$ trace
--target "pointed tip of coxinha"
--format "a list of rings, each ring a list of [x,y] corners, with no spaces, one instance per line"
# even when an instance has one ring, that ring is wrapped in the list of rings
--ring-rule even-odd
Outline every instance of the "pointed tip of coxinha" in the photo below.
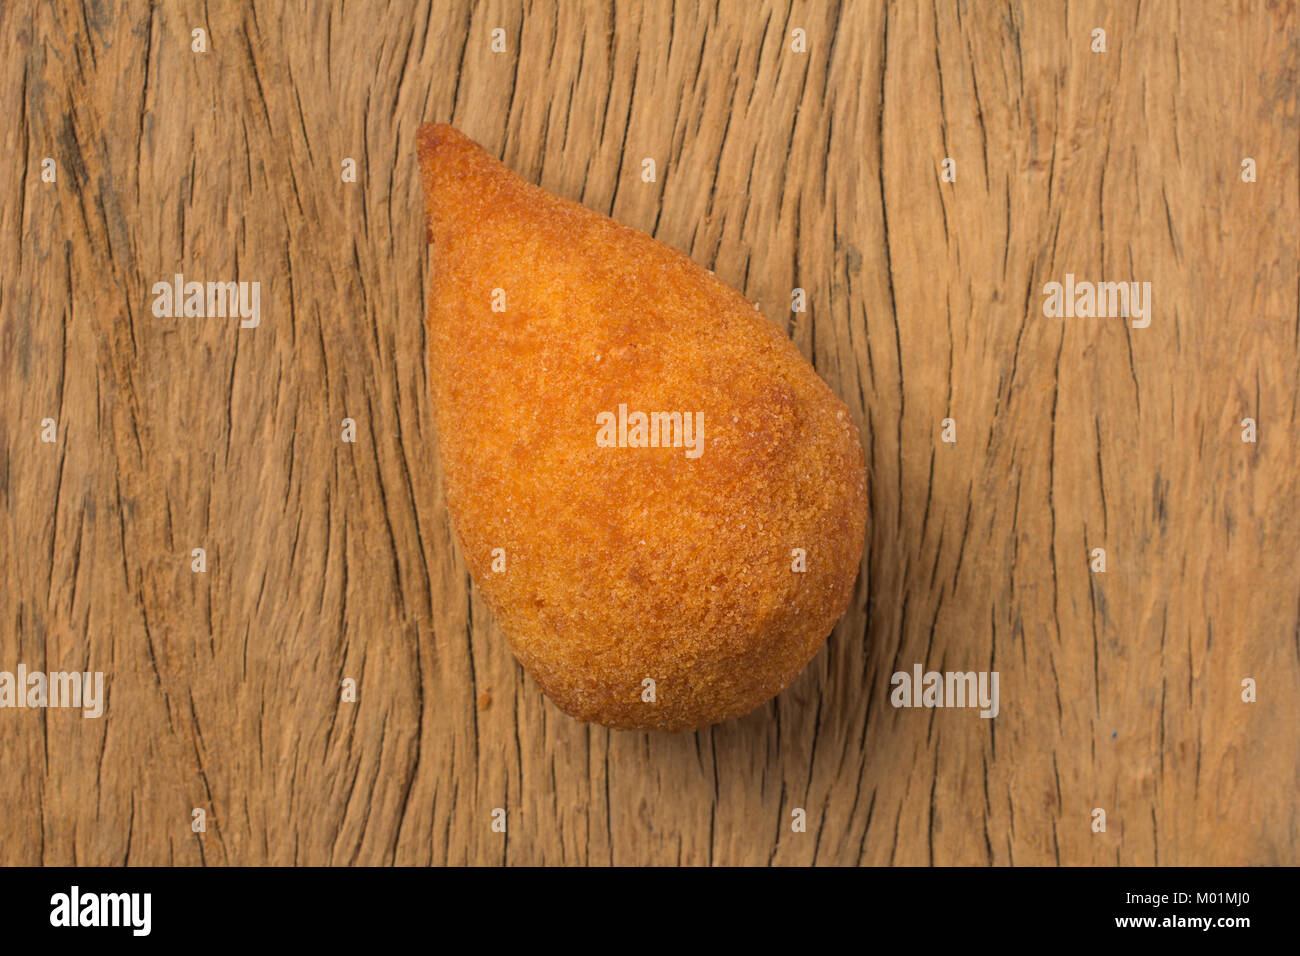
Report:
[[[629,233],[641,233],[567,199],[550,193],[524,179],[472,139],[449,124],[422,124],[417,131],[417,148],[424,199],[426,240],[459,247],[470,261],[475,261],[471,234],[479,233],[478,239],[486,242],[495,236],[494,246],[511,238],[500,233],[504,223],[513,222],[537,232],[544,231],[547,224],[574,227],[575,220],[589,227],[600,221],[605,227]],[[571,233],[564,238],[577,238]]]
[[[746,298],[682,252],[644,232],[526,180],[468,136],[449,124],[425,123],[417,130],[417,151],[422,182],[427,242],[440,246],[437,256],[441,268],[458,276],[483,272],[486,264],[513,246],[515,253],[548,245],[550,266],[557,266],[560,260],[635,264],[604,276],[608,283],[617,285],[626,293],[629,280],[642,280],[641,286],[653,286],[662,298],[694,300],[706,312],[735,312],[796,355],[797,349],[775,324],[768,322]]]
[[[451,125],[427,123],[421,125],[417,132],[417,152],[426,189],[434,182],[435,174],[445,170],[449,166],[455,165],[458,158],[462,160],[472,158],[477,154],[482,157],[488,156],[476,143]]]
[[[459,139],[467,141],[466,137],[449,124],[437,123],[424,123],[418,128],[417,135],[418,151],[422,161],[427,157],[431,157],[433,153],[441,144]]]
[[[478,144],[449,124],[427,123],[421,125],[417,132],[417,152],[421,173],[426,219],[426,239],[432,243],[439,198],[448,185],[455,180],[462,180],[475,172],[498,164]]]
[[[429,170],[435,162],[442,162],[449,156],[457,152],[464,153],[482,152],[481,147],[450,124],[432,123],[424,123],[417,130],[417,153],[423,170]]]

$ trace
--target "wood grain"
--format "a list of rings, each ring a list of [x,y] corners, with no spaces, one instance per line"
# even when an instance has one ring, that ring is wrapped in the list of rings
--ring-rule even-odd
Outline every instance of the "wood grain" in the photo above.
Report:
[[[1295,3],[629,3],[231,3],[17,2],[0,6],[3,175],[0,200],[0,669],[103,670],[109,693],[103,718],[55,709],[0,709],[0,863],[159,864],[1146,864],[1300,863],[1300,453],[1300,30]],[[428,265],[413,139],[420,121],[451,121],[531,181],[651,233],[713,269],[785,328],[858,419],[871,471],[869,540],[856,600],[820,655],[789,691],[748,718],[683,736],[618,733],[569,721],[523,675],[467,578],[442,502],[422,332]],[[889,675],[918,663],[935,670],[998,670],[1001,713],[892,708]],[[151,287],[173,277],[261,282],[261,324],[153,315]],[[1152,323],[1044,316],[1042,288],[1065,277],[1152,282]],[[808,290],[809,312],[790,312],[792,288]],[[1107,571],[1089,570],[1092,548],[1106,548]],[[1093,28],[1107,30],[1107,53],[1091,52]],[[358,701],[339,700],[344,678],[358,681]],[[940,441],[941,419],[956,421],[956,444]],[[340,441],[343,418],[356,420],[356,444]],[[641,182],[644,157],[657,160],[657,182]],[[1245,417],[1258,421],[1258,442],[1241,441]],[[1245,677],[1258,681],[1258,702],[1241,701]],[[1241,181],[1242,158],[1257,161],[1257,182]],[[791,831],[793,809],[807,810],[807,833]],[[190,570],[195,547],[207,549],[207,572]],[[208,813],[207,832],[191,832],[192,809]],[[357,161],[358,182],[341,181],[343,159]]]

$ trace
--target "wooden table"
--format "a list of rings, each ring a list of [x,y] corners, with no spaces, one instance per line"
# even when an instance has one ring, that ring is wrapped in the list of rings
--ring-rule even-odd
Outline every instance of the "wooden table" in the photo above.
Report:
[[[1300,862],[1300,269],[1300,118],[1295,3],[717,3],[482,3],[18,3],[0,11],[5,172],[0,200],[0,669],[103,671],[108,704],[98,720],[71,709],[0,709],[0,863],[1158,864]],[[679,737],[613,732],[568,720],[522,674],[466,574],[443,507],[421,327],[429,265],[413,142],[418,123],[450,120],[531,181],[651,233],[716,271],[786,329],[861,425],[872,479],[867,553],[854,603],[814,662],[786,693],[748,718]],[[891,674],[930,670],[999,672],[1000,714],[891,706]],[[155,315],[155,283],[190,280],[260,282],[260,321]],[[1044,315],[1046,285],[1074,280],[1151,283],[1150,319]],[[808,311],[790,311],[793,288],[806,290]]]

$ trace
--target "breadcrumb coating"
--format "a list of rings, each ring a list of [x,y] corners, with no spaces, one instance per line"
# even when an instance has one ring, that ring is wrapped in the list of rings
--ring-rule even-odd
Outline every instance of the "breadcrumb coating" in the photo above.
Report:
[[[525,182],[452,126],[425,124],[417,133],[428,233],[434,256],[427,326],[433,397],[448,510],[472,577],[529,676],[568,715],[614,728],[681,731],[745,715],[787,687],[811,660],[849,603],[863,550],[867,510],[865,472],[858,430],[845,407],[782,332],[742,296],[684,255],[640,232]],[[698,415],[700,451],[664,440],[656,447],[608,447],[597,443],[601,413],[616,417],[623,410]]]

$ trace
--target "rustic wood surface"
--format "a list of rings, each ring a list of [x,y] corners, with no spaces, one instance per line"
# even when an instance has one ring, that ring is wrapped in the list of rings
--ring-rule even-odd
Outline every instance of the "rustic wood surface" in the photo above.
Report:
[[[108,710],[0,709],[0,864],[613,864],[1300,863],[1300,270],[1300,23],[1294,3],[617,3],[166,3],[18,0],[0,7],[0,97],[5,174],[0,186],[0,669],[103,670]],[[453,122],[528,179],[686,250],[781,323],[858,419],[871,472],[868,544],[855,601],[819,656],[789,691],[748,718],[683,736],[611,732],[568,720],[524,676],[467,577],[442,502],[422,331],[428,262],[413,138],[420,121]],[[1000,715],[891,707],[890,674],[913,666],[1000,672]],[[154,316],[152,286],[174,276],[261,282],[261,323]],[[1065,277],[1152,282],[1152,322],[1044,316],[1043,285]],[[792,288],[807,289],[809,312],[790,312]],[[1257,681],[1258,702],[1242,702],[1242,679]]]

